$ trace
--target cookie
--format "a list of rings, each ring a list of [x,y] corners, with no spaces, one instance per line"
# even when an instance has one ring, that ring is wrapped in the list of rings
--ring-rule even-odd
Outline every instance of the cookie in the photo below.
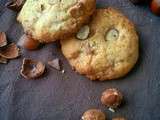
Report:
[[[138,36],[134,26],[132,22],[120,12],[117,10],[113,8],[107,8],[105,9],[98,9],[94,14],[91,21],[88,25],[83,26],[80,30],[74,37],[70,37],[69,39],[63,40],[61,42],[62,51],[64,55],[67,59],[73,68],[78,72],[85,75],[92,80],[107,80],[116,79],[124,76],[125,75],[132,69],[136,62],[138,58],[139,51]]]
[[[47,43],[52,42],[56,40],[62,39],[72,35],[73,33],[77,32],[80,27],[85,23],[86,23],[94,11],[96,7],[96,1],[94,0],[27,0],[17,18],[17,19],[22,25],[26,34],[30,35],[33,38],[40,41],[41,42]]]

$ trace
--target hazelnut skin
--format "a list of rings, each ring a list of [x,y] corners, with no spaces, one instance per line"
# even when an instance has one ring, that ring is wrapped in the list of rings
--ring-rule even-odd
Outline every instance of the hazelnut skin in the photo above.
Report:
[[[150,7],[152,12],[156,15],[160,16],[160,0],[152,0]]]
[[[101,110],[97,109],[91,109],[87,110],[84,114],[83,113],[82,120],[106,120],[106,116],[105,115]]]
[[[103,104],[110,108],[116,108],[121,104],[123,97],[122,93],[116,89],[114,88],[109,88],[111,89],[107,89],[102,93],[101,100],[102,104]]]

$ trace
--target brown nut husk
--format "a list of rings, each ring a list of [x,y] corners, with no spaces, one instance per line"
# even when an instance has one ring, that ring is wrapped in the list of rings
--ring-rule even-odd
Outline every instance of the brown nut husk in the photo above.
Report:
[[[7,45],[7,40],[5,32],[0,32],[0,47],[3,47]]]
[[[25,0],[9,0],[11,1],[7,2],[5,6],[10,9],[14,11],[19,12],[24,4],[25,2]]]
[[[88,25],[86,25],[82,27],[79,31],[76,36],[78,38],[76,39],[84,40],[88,38],[90,31],[90,29]]]
[[[8,45],[7,46],[0,49],[0,56],[7,59],[13,59],[17,58],[20,54],[19,53],[20,50],[19,49],[16,45],[15,43],[12,43]]]
[[[92,109],[88,110],[83,114],[82,119],[83,120],[105,120],[106,118],[105,114],[100,110],[98,109]]]
[[[34,79],[40,77],[42,74],[43,76],[43,74],[45,70],[45,64],[42,63],[42,62],[30,59],[25,59],[24,57],[22,66],[21,70],[21,74],[24,78],[29,79]]]
[[[109,88],[111,89],[107,89],[102,93],[101,100],[102,104],[103,104],[110,108],[116,108],[121,104],[123,97],[122,93],[116,89],[114,88]]]
[[[18,42],[18,46],[22,47],[29,50],[34,50],[38,49],[38,48],[40,44],[39,42],[33,39],[29,36],[25,34],[23,35],[22,36]]]
[[[7,59],[4,58],[0,56],[0,64],[6,64],[7,63]]]
[[[48,63],[51,67],[56,69],[57,70],[61,70],[60,65],[60,61],[57,57],[56,59],[54,59],[50,61],[48,61]]]
[[[112,118],[112,120],[128,120],[126,118],[122,117],[116,117]]]

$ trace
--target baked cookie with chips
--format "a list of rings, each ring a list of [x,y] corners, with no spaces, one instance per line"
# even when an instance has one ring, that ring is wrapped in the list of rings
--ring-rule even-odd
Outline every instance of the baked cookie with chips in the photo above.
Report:
[[[62,39],[72,35],[74,33],[78,31],[81,26],[89,20],[89,18],[93,13],[96,7],[96,1],[94,0],[27,0],[17,18],[17,19],[22,25],[26,34],[30,35],[33,39],[38,40],[41,42],[46,43],[52,42],[56,40]]]
[[[61,41],[62,51],[64,55],[67,59],[73,68],[78,72],[85,75],[92,80],[102,80],[100,81],[107,80],[116,79],[125,76],[133,67],[137,61],[139,54],[139,42],[137,33],[135,28],[132,22],[120,12],[119,11],[112,8],[108,8],[104,9],[98,9],[94,14],[90,23],[85,25],[80,30],[74,37],[66,38],[67,39]]]

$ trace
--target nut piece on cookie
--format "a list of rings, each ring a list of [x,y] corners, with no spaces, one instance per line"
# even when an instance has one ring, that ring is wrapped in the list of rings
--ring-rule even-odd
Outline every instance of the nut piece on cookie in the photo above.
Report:
[[[94,12],[96,7],[96,0],[27,0],[24,5],[17,19],[22,25],[26,34],[30,35],[33,39],[37,40],[40,42],[46,43],[53,42],[57,40],[66,38],[67,37],[71,36],[75,33],[86,23],[87,23],[90,17]]]
[[[88,110],[83,114],[82,119],[83,120],[105,120],[106,119],[105,115],[101,110],[97,109],[92,109]]]
[[[81,28],[77,35],[72,37],[61,40],[62,51],[64,55],[67,59],[72,67],[73,68],[79,73],[83,75],[86,75],[89,79],[94,80],[98,80],[102,81],[107,80],[117,79],[124,76],[133,68],[137,61],[139,54],[139,42],[137,33],[135,28],[132,22],[120,12],[118,10],[111,8],[107,8],[105,9],[97,9],[93,16],[88,25]]]
[[[88,25],[86,25],[82,27],[77,34],[77,36],[76,37],[81,40],[84,40],[88,38],[90,31],[90,29]]]
[[[111,28],[113,29],[109,29],[106,33],[106,37],[105,35],[106,42],[108,40],[109,41],[113,41],[118,39],[119,35],[119,31],[114,28]]]

